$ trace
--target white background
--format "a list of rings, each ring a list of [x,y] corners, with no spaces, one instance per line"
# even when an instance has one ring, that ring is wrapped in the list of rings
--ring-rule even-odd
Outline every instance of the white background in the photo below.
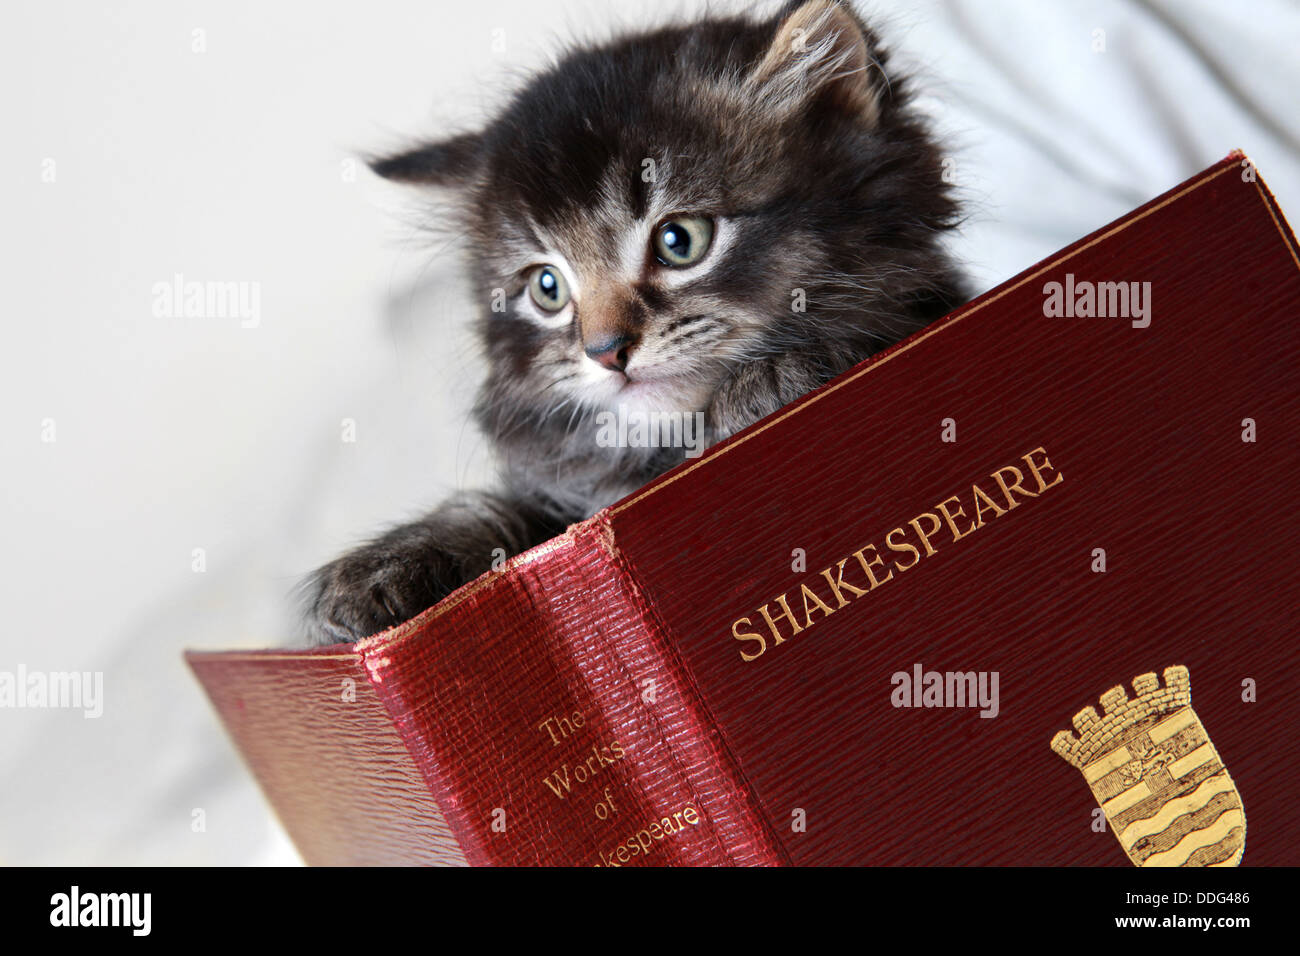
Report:
[[[7,3],[0,35],[0,247],[5,305],[0,353],[0,599],[0,670],[102,671],[105,713],[96,721],[71,711],[0,709],[0,863],[244,863],[298,860],[181,660],[181,649],[274,646],[292,638],[291,588],[304,572],[372,533],[491,473],[483,442],[463,423],[478,369],[453,242],[432,248],[401,188],[378,182],[350,157],[476,120],[571,38],[608,36],[612,23],[651,24],[704,9],[701,3],[481,0],[477,2]],[[1287,2],[928,2],[863,4],[863,10],[928,92],[924,104],[942,130],[972,217],[953,245],[983,291],[1240,147],[1251,154],[1285,210],[1300,218],[1300,7]],[[261,324],[244,329],[237,318],[156,318],[152,288],[180,273],[188,280],[260,283]],[[357,442],[341,442],[342,419],[356,421]],[[193,549],[205,549],[206,571],[193,571]],[[44,420],[54,419],[56,441],[41,441]],[[205,811],[206,831],[191,829],[193,810]],[[1251,317],[1224,315],[1246,335]]]

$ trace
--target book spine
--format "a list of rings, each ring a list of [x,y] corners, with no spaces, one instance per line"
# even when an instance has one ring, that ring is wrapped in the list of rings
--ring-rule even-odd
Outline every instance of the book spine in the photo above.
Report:
[[[376,691],[387,707],[469,862],[475,865],[770,865],[788,862],[684,672],[669,640],[619,554],[604,513],[463,589],[404,627],[358,645]]]

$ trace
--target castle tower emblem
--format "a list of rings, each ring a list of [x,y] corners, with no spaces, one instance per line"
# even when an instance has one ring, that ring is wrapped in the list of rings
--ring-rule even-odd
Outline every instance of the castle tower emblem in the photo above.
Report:
[[[1062,730],[1051,741],[1052,749],[1082,772],[1113,831],[1132,862],[1139,866],[1236,866],[1241,860],[1245,844],[1246,824],[1242,800],[1191,704],[1190,677],[1186,666],[1165,668],[1163,689],[1155,673],[1142,674],[1132,681],[1137,696],[1131,700],[1122,686],[1112,688],[1100,696],[1104,717],[1089,705],[1073,717],[1077,735]]]

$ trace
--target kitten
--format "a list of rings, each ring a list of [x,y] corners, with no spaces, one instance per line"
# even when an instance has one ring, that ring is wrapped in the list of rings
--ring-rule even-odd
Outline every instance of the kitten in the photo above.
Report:
[[[305,584],[307,630],[313,643],[351,642],[408,619],[492,567],[494,554],[516,555],[623,497],[685,458],[682,447],[607,447],[596,439],[601,412],[700,414],[710,445],[762,418],[966,301],[964,282],[938,242],[957,222],[958,208],[941,176],[941,156],[922,121],[909,108],[906,80],[892,73],[876,36],[842,1],[799,0],[769,19],[710,18],[573,51],[532,81],[482,130],[437,139],[371,164],[379,175],[453,196],[481,311],[479,326],[490,366],[474,414],[503,462],[500,490],[462,495],[321,568]]]

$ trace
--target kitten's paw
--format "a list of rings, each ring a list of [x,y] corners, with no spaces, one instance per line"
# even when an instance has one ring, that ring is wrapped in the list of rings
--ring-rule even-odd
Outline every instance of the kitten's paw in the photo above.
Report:
[[[706,420],[711,428],[713,442],[732,435],[781,407],[779,371],[773,361],[756,361],[742,367],[735,372],[716,389],[706,413]]]
[[[304,583],[304,622],[307,638],[314,646],[354,641],[380,632],[410,619],[446,596],[453,588],[446,585],[430,570],[429,563],[396,553],[390,548],[371,546],[357,550],[322,567]]]
[[[706,413],[715,441],[728,437],[777,411],[786,405],[823,384],[837,373],[835,367],[828,367],[824,361],[813,363],[795,355],[785,355],[751,362],[739,368],[716,389]]]

